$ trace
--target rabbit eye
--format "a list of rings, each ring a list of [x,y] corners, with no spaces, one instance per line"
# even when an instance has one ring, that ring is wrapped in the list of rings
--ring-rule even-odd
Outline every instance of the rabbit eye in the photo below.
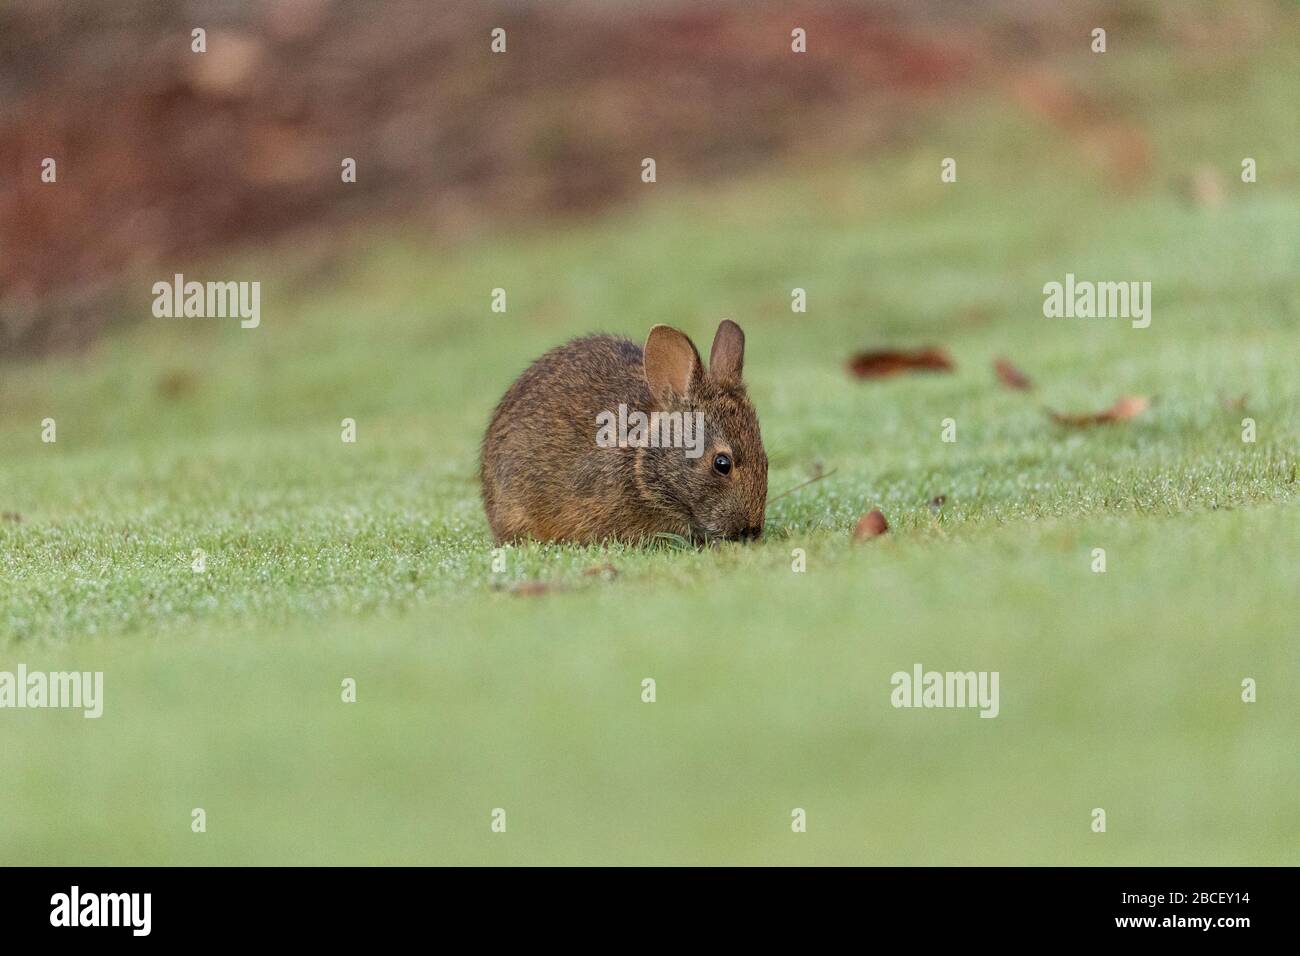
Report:
[[[732,461],[729,455],[723,454],[718,454],[714,459],[713,466],[715,470],[719,475],[728,475],[732,467]]]

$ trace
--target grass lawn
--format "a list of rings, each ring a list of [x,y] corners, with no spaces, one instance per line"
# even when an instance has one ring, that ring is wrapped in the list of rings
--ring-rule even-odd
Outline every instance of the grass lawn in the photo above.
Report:
[[[307,276],[291,254],[177,266],[191,278],[260,279],[263,325],[148,318],[150,275],[123,314],[135,317],[86,356],[0,366],[0,509],[23,519],[0,521],[0,668],[103,670],[104,717],[49,710],[0,710],[0,863],[865,863],[1296,864],[1299,860],[1300,515],[1297,511],[1300,172],[1294,152],[1295,38],[1210,70],[1137,52],[1109,54],[1105,77],[1152,138],[1154,179],[1140,192],[1115,192],[1069,139],[995,100],[973,99],[917,130],[909,145],[861,160],[805,161],[705,187],[661,175],[645,202],[593,222],[482,237],[451,249],[393,232],[358,243],[335,270]],[[832,475],[771,503],[765,541],[707,550],[518,546],[497,574],[476,485],[476,447],[495,401],[532,357],[575,334],[602,329],[641,338],[656,321],[680,325],[704,348],[722,316],[747,329],[746,376],[764,427],[773,496],[822,468]],[[1000,672],[1000,714],[892,708],[889,676],[920,661],[927,669]],[[1153,321],[1044,319],[1042,286],[1070,272],[1082,279],[1151,281]],[[953,355],[956,373],[866,382],[849,379],[843,361],[858,348],[936,343]],[[1125,393],[1155,398],[1141,419],[1083,431],[1056,426],[1044,410],[1098,411]],[[1224,172],[1222,206],[1189,204],[1178,183],[1202,165]],[[848,536],[859,514],[876,506],[890,518],[889,535],[854,546]],[[1003,354],[1033,378],[1033,393],[1001,388],[989,365]],[[1236,173],[1243,155],[1257,158],[1261,181],[1242,185]],[[958,158],[958,183],[938,184],[944,156]],[[540,597],[511,592],[512,582],[551,582]],[[790,312],[791,288],[807,289],[808,313]],[[508,290],[507,314],[488,310],[494,287]],[[791,833],[791,809],[807,810],[808,833]],[[340,442],[341,419],[357,420],[357,443]],[[507,833],[490,832],[492,809],[507,810]],[[357,703],[340,702],[345,677],[357,680]],[[1107,832],[1091,832],[1092,808],[1106,809]],[[1258,681],[1258,702],[1240,700],[1245,677]],[[57,442],[40,442],[44,418],[57,420]],[[207,833],[190,832],[195,807],[207,811]],[[957,442],[940,441],[942,419],[957,421]],[[1093,573],[1093,548],[1106,549],[1107,573]],[[657,701],[641,702],[642,679],[656,680]],[[1257,422],[1258,441],[1241,441],[1245,416]],[[616,578],[583,573],[610,562]]]

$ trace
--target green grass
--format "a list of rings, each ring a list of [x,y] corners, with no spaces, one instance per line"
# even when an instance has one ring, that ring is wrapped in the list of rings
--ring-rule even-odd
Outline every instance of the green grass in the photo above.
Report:
[[[1111,53],[1119,77],[1141,77],[1131,110],[1149,128],[1157,173],[1140,193],[1116,193],[1071,143],[997,101],[975,100],[917,131],[913,143],[866,161],[803,162],[710,187],[661,181],[643,203],[600,220],[434,247],[407,233],[367,239],[331,273],[306,275],[289,254],[177,267],[191,277],[261,279],[263,327],[150,319],[124,326],[85,356],[0,367],[0,509],[23,517],[0,523],[0,668],[104,670],[106,715],[0,710],[0,863],[1297,863],[1300,516],[1297,512],[1300,173],[1293,152],[1295,61],[1231,60],[1212,83],[1191,66]],[[773,503],[763,544],[712,549],[516,547],[497,574],[476,487],[476,446],[496,398],[533,356],[570,336],[602,328],[641,338],[653,322],[676,323],[702,341],[724,315],[747,328],[746,375],[763,423],[775,495],[821,467],[835,474]],[[1065,275],[1153,282],[1154,322],[1043,319],[1041,286]],[[891,708],[889,676],[918,662],[937,670],[998,670],[1002,714]],[[954,375],[855,383],[842,363],[858,347],[942,343],[959,365]],[[1061,430],[1043,410],[1098,410],[1130,392],[1156,397],[1143,419],[1088,431]],[[1224,205],[1193,207],[1175,184],[1202,164],[1225,171]],[[1011,357],[1039,386],[1028,395],[1000,388],[989,367],[996,355]],[[849,529],[872,506],[890,516],[888,536],[853,547]],[[1244,186],[1234,175],[1243,154],[1257,158],[1262,181]],[[958,185],[938,185],[939,158],[958,157]],[[122,314],[148,316],[150,275]],[[514,581],[553,583],[539,598],[510,592]],[[789,312],[792,287],[808,289],[809,313]],[[359,702],[339,702],[342,678],[358,680]],[[489,832],[492,808],[508,810],[508,833]],[[808,810],[808,833],[789,832],[793,807]],[[507,315],[487,309],[496,286],[510,295]],[[342,418],[358,420],[358,444],[340,442]],[[191,808],[207,810],[208,833],[190,833]],[[1108,833],[1089,831],[1092,808],[1107,809]],[[1257,703],[1239,700],[1243,677],[1259,682]],[[57,419],[58,442],[40,443],[44,417]],[[1257,420],[1258,442],[1241,442],[1244,416]],[[1107,573],[1090,571],[1095,547],[1107,549]],[[946,417],[957,420],[958,442],[939,441]],[[640,702],[645,677],[657,680],[657,702]],[[791,572],[793,549],[806,550],[807,572]],[[206,573],[190,570],[193,549],[207,553]],[[582,573],[609,561],[616,579]]]

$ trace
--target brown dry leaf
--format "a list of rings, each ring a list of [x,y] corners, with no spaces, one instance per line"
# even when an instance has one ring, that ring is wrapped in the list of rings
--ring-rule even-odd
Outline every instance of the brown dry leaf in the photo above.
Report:
[[[583,575],[587,577],[594,577],[598,576],[608,580],[614,579],[619,574],[618,569],[611,563],[605,562],[587,568],[583,571]]]
[[[1233,411],[1244,411],[1248,398],[1248,394],[1243,394],[1234,398],[1223,398],[1223,404],[1226,409]]]
[[[860,518],[853,532],[852,541],[859,542],[877,537],[888,531],[888,524],[886,518],[880,510],[874,509]]]
[[[1009,388],[1019,390],[1027,390],[1032,389],[1032,382],[1023,372],[1004,358],[999,358],[994,361],[994,368],[997,375],[1003,384]]]
[[[946,502],[946,495],[940,494],[931,499],[930,508],[932,511],[937,513],[943,507]]]
[[[909,371],[949,372],[954,368],[952,360],[944,350],[932,347],[914,350],[875,350],[856,353],[848,360],[847,367],[851,375],[857,378],[883,378]]]
[[[0,514],[0,521],[15,523],[22,523],[24,519],[20,513],[13,511],[6,511]]]
[[[1150,406],[1150,399],[1145,396],[1134,395],[1120,397],[1111,407],[1102,412],[1090,414],[1064,414],[1050,411],[1051,418],[1059,424],[1071,427],[1086,427],[1094,425],[1128,421],[1144,413]]]

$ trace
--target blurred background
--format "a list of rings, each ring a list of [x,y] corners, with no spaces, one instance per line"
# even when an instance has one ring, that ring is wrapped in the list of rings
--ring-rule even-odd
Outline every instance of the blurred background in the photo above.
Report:
[[[668,182],[702,183],[780,159],[870,155],[913,135],[927,113],[985,90],[1078,148],[1116,190],[1150,189],[1152,177],[1183,176],[1202,199],[1214,199],[1216,174],[1166,156],[1154,164],[1151,142],[1132,112],[1134,90],[1083,83],[1075,74],[1093,27],[1104,23],[1121,55],[1154,43],[1192,66],[1247,58],[1295,8],[1289,3],[1040,2],[1036,0],[828,0],[802,3],[570,0],[548,3],[441,0],[226,2],[127,0],[104,5],[28,0],[0,6],[0,354],[23,355],[87,346],[114,317],[114,295],[139,274],[169,273],[178,259],[282,241],[312,253],[320,267],[339,254],[347,228],[405,221],[454,243],[500,225],[544,218],[594,215],[634,195],[641,158],[653,155]],[[806,29],[812,53],[791,55],[791,29]],[[499,26],[507,31],[508,54],[490,53],[489,32]],[[59,161],[57,189],[39,179],[44,157]],[[357,160],[357,183],[340,184],[343,157]],[[190,30],[206,29],[207,53],[191,52]]]

